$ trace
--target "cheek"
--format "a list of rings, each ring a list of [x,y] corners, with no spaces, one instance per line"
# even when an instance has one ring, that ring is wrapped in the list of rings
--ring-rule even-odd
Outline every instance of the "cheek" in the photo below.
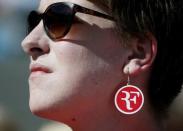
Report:
[[[69,79],[74,82],[70,82],[70,83],[74,83],[73,88],[75,84],[77,88],[78,87],[82,87],[83,84],[86,87],[83,89],[89,89],[95,87],[100,87],[109,85],[109,87],[112,87],[121,80],[122,68],[124,57],[124,56],[120,54],[125,53],[124,49],[120,46],[122,45],[116,42],[112,36],[110,36],[111,34],[106,31],[108,33],[101,33],[106,35],[106,39],[104,39],[97,37],[97,33],[93,35],[90,38],[87,34],[83,39],[77,40],[63,41],[59,43],[54,44],[53,51],[52,49],[54,56],[55,54],[55,63],[58,74],[60,74],[65,78]],[[87,36],[87,41],[86,39]]]
[[[120,74],[118,70],[117,66],[111,64],[84,47],[79,45],[66,43],[64,44],[55,46],[54,50],[54,54],[51,61],[54,61],[55,71],[48,79],[47,77],[45,82],[39,82],[41,88],[34,89],[30,91],[31,97],[30,102],[32,109],[36,112],[42,112],[43,114],[49,112],[48,110],[55,110],[55,107],[62,112],[68,111],[71,109],[77,109],[79,104],[84,106],[79,110],[84,110],[93,109],[99,103],[106,101],[106,99],[111,93],[113,89],[120,80]],[[100,100],[96,100],[96,99],[100,97]],[[93,100],[98,102],[92,102]]]
[[[70,86],[66,89],[74,93],[75,94],[77,94],[77,92],[85,92],[87,94],[92,94],[92,92],[95,92],[101,88],[106,86],[111,87],[112,87],[120,80],[121,74],[120,70],[121,67],[117,64],[115,59],[112,60],[110,56],[106,55],[101,55],[103,54],[107,54],[106,52],[102,53],[100,53],[104,51],[97,51],[89,50],[87,47],[76,44],[67,43],[63,43],[63,44],[56,47],[54,53],[55,51],[55,61],[57,66],[56,70],[58,79],[58,83],[64,87],[62,89],[69,85]]]
[[[83,105],[81,110],[86,110],[95,108],[96,104],[101,105],[100,103],[108,102],[108,100],[116,86],[121,80],[121,72],[122,58],[120,54],[121,47],[117,47],[117,44],[112,46],[111,42],[105,42],[100,39],[100,41],[96,40],[91,41],[77,40],[63,41],[56,43],[52,43],[52,45],[49,56],[48,61],[51,61],[54,71],[53,75],[41,80],[43,81],[39,82],[41,88],[35,89],[31,91],[31,102],[32,111],[35,107],[42,112],[50,112],[47,110],[55,110],[56,107],[61,112],[66,112],[70,109],[77,109],[79,105]]]

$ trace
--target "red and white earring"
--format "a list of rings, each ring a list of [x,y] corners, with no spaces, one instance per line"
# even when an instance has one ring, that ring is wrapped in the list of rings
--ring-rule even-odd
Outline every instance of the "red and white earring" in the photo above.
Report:
[[[122,87],[119,89],[118,90],[115,95],[115,105],[119,112],[123,113],[124,114],[134,114],[138,112],[142,107],[144,103],[144,96],[141,90],[136,86],[130,84],[129,69],[128,67],[128,78],[127,85]]]

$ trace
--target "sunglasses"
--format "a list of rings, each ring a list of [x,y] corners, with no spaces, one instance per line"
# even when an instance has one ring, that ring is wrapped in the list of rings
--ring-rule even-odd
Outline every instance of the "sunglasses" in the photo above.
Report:
[[[75,14],[78,12],[87,14],[103,18],[114,21],[114,18],[108,15],[83,7],[82,6],[71,3],[65,2],[58,2],[60,3],[55,3],[49,6],[43,14],[42,12],[42,14],[36,11],[31,11],[28,17],[28,33],[29,33],[38,25],[41,20],[43,20],[43,23],[44,29],[49,38],[53,40],[53,41],[57,41],[66,36],[69,31],[71,27],[74,22]]]

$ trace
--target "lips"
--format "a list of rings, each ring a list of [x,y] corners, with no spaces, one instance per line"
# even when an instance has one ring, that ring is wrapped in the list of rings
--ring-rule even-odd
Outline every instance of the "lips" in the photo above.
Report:
[[[41,64],[35,63],[30,65],[30,69],[31,75],[36,75],[45,74],[52,73],[52,70],[46,66]]]

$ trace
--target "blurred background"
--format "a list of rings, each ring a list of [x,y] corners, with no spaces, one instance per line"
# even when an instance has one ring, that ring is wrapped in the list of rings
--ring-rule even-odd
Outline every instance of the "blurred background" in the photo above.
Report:
[[[21,42],[26,34],[26,18],[30,10],[37,9],[39,0],[0,0],[0,121],[6,121],[6,123],[11,123],[10,126],[14,126],[14,129],[18,127],[18,131],[36,131],[43,125],[48,122],[39,118],[38,118],[31,114],[28,105],[28,100],[29,96],[27,80],[28,78],[28,68],[29,62],[28,57],[23,52],[21,48]],[[0,129],[0,131],[5,131],[4,127],[4,130]],[[2,127],[1,125],[0,123],[0,127]]]
[[[26,18],[30,10],[37,9],[39,0],[0,0],[0,123],[5,122],[5,121],[9,122],[14,131],[47,131],[44,125],[51,123],[47,120],[44,120],[34,116],[31,113],[28,106],[28,102],[29,96],[27,78],[28,80],[28,66],[29,62],[28,57],[23,52],[21,48],[21,42],[24,38],[26,34]],[[179,95],[176,100],[173,104],[170,110],[170,118],[168,122],[169,128],[170,131],[183,131],[183,95]],[[3,130],[0,129],[0,131],[5,131]],[[51,127],[55,124],[51,125]]]

